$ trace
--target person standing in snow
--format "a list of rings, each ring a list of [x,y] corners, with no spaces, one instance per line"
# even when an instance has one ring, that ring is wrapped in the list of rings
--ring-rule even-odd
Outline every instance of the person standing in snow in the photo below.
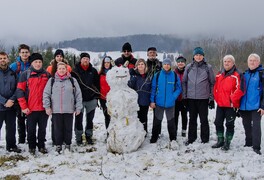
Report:
[[[51,60],[50,64],[47,68],[46,71],[50,73],[52,76],[53,77],[54,77],[56,72],[57,72],[57,64],[60,62],[65,62],[63,63],[67,64],[67,71],[70,72],[72,71],[72,69],[70,65],[68,65],[68,61],[65,59],[64,58],[64,53],[61,49],[57,49],[54,54],[54,58],[55,59]]]
[[[29,58],[30,56],[30,48],[28,45],[24,44],[20,44],[18,48],[19,55],[16,59],[16,62],[13,62],[10,66],[11,70],[12,70],[16,73],[17,77],[18,78],[19,78],[21,73],[27,70],[30,66]],[[16,106],[16,111],[18,130],[18,143],[23,144],[25,143],[26,137],[26,116],[21,110],[20,106]]]
[[[110,90],[110,88],[106,80],[106,75],[108,71],[112,68],[112,63],[111,65],[112,58],[109,56],[105,56],[102,62],[101,68],[99,72],[100,82],[100,93],[101,95],[99,100],[100,102],[101,108],[102,108],[105,119],[105,125],[106,129],[108,128],[110,121],[111,118],[109,114],[108,113],[106,103],[106,99],[107,95]]]
[[[82,96],[80,88],[78,83],[74,77],[73,79],[67,69],[67,65],[63,62],[59,62],[57,65],[57,71],[54,77],[50,78],[45,87],[43,94],[43,105],[45,109],[47,115],[52,115],[53,122],[54,128],[54,133],[56,149],[57,152],[60,153],[62,149],[62,144],[65,143],[65,149],[70,150],[71,141],[72,137],[73,115],[75,114],[76,116],[80,114],[82,107]]]
[[[147,134],[148,130],[148,125],[147,127],[148,121],[148,113],[150,102],[151,85],[151,81],[149,77],[147,77],[147,65],[144,59],[138,59],[137,63],[136,61],[135,69],[133,75],[131,75],[130,79],[128,82],[128,86],[133,89],[138,93],[138,102],[139,106],[138,117],[140,121],[143,125],[146,132]]]
[[[33,53],[30,59],[31,65],[29,69],[23,72],[20,76],[19,81],[17,85],[17,97],[18,101],[23,113],[27,114],[27,132],[28,136],[27,137],[29,148],[29,152],[34,155],[35,154],[36,146],[38,146],[40,152],[46,155],[47,151],[45,147],[46,128],[47,124],[48,116],[45,112],[43,105],[43,92],[47,82],[51,75],[43,69],[43,57],[38,53]],[[36,137],[37,124],[38,126],[38,134]]]
[[[15,72],[10,69],[8,65],[9,59],[8,60],[8,55],[4,52],[0,52],[0,129],[1,130],[4,121],[5,121],[6,127],[6,150],[10,152],[15,152],[20,153],[21,151],[22,150],[18,148],[16,144],[16,111],[14,107],[14,103],[16,99],[16,93],[15,95],[17,79]],[[1,135],[1,131],[0,131],[0,135]]]
[[[73,72],[71,73],[73,77],[77,80],[81,89],[83,101],[83,108],[81,112],[75,119],[75,132],[77,145],[82,145],[82,141],[83,127],[82,123],[83,121],[83,115],[84,107],[86,110],[86,120],[85,135],[87,143],[91,145],[93,144],[92,135],[93,137],[93,121],[95,113],[95,109],[96,109],[98,102],[99,97],[100,99],[100,83],[99,76],[97,71],[92,65],[90,62],[90,54],[84,52],[80,54],[80,62],[77,63]]]
[[[128,42],[127,42],[122,46],[122,50],[123,54],[119,58],[115,60],[115,65],[119,67],[119,66],[123,65],[127,67],[129,69],[134,68],[135,66],[135,62],[136,64],[137,59],[134,58],[132,54],[132,48],[130,43]]]
[[[208,118],[208,109],[214,109],[214,104],[213,89],[215,81],[215,76],[211,65],[207,63],[204,57],[204,50],[200,47],[196,47],[193,51],[193,62],[187,65],[184,73],[182,82],[183,94],[183,102],[189,109],[189,116],[190,114],[188,133],[188,139],[184,145],[188,145],[194,142],[197,138],[197,118],[199,114],[201,126],[201,139],[202,143],[208,143],[210,134]]]
[[[50,66],[47,67],[46,71],[50,73],[52,77],[54,77],[56,72],[57,72],[57,65],[59,62],[63,62],[67,64],[67,71],[69,72],[73,71],[72,70],[71,66],[69,66],[67,60],[64,59],[64,53],[61,49],[57,49],[54,54],[54,59],[50,61]],[[54,132],[53,118],[51,116],[51,134],[53,145],[55,141]]]
[[[176,128],[174,118],[174,110],[175,102],[178,97],[182,91],[181,84],[180,80],[176,73],[171,70],[171,60],[167,58],[163,60],[162,64],[163,68],[160,72],[155,74],[152,83],[151,97],[150,100],[151,101],[150,106],[152,108],[156,108],[155,111],[155,116],[152,129],[152,136],[150,140],[150,143],[156,143],[158,139],[162,123],[164,111],[165,111],[167,119],[167,126],[169,134],[170,141],[176,140]]]
[[[261,155],[261,118],[264,113],[264,88],[263,90],[264,82],[263,69],[261,63],[259,54],[254,53],[249,55],[247,62],[248,62],[248,70],[245,71],[244,76],[246,84],[246,94],[242,97],[240,107],[240,114],[242,118],[245,131],[245,147],[253,147],[253,151],[260,155]]]
[[[218,138],[217,143],[212,146],[212,148],[218,148],[222,147],[221,150],[229,150],[231,141],[233,137],[234,133],[235,122],[236,116],[236,111],[238,107],[239,109],[240,104],[240,100],[244,93],[244,79],[242,74],[238,70],[235,65],[235,58],[231,55],[226,55],[223,59],[223,70],[216,75],[216,79],[214,87],[214,97],[217,104],[215,122],[214,122],[216,129],[216,133]],[[225,137],[224,136],[224,120],[226,120],[225,124],[226,128]]]
[[[182,127],[182,137],[186,137],[186,132],[188,120],[187,115],[187,109],[184,105],[182,101],[182,94],[180,94],[180,95],[177,99],[175,103],[175,120],[176,130],[176,134],[177,136],[178,126],[178,122],[179,114],[181,111]],[[176,73],[179,77],[182,83],[182,81],[183,75],[185,70],[186,60],[183,56],[179,56],[176,60],[177,66],[175,70]]]

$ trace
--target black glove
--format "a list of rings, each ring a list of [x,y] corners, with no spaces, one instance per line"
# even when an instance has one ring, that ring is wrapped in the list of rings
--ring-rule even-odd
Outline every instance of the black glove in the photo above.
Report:
[[[186,99],[182,99],[182,103],[185,109],[186,108],[187,110],[188,104],[188,100]]]
[[[235,108],[234,109],[236,113],[236,117],[241,117],[239,110],[240,109]]]
[[[209,100],[209,101],[208,105],[209,109],[214,109],[215,108],[215,104],[213,100]]]

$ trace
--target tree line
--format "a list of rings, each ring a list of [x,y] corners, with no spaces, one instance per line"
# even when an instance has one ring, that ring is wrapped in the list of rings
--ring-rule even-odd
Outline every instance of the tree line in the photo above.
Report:
[[[52,49],[65,48],[71,47],[81,51],[107,52],[110,51],[121,51],[121,48],[124,42],[130,42],[132,45],[133,51],[146,51],[147,47],[153,46],[157,47],[159,52],[172,53],[177,52],[185,57],[190,63],[192,60],[192,52],[194,48],[198,46],[202,47],[205,51],[205,57],[208,62],[213,66],[215,71],[221,70],[222,64],[222,58],[227,54],[231,54],[235,57],[238,68],[244,71],[247,67],[247,59],[248,55],[254,52],[260,55],[262,60],[264,57],[264,35],[254,38],[247,40],[228,40],[223,37],[215,38],[203,38],[199,40],[183,39],[175,36],[165,35],[137,35],[121,37],[101,38],[83,38],[77,39],[70,41],[66,41],[60,42],[56,44],[51,44],[47,42],[36,45],[31,45],[31,52],[38,52],[42,54],[44,59],[44,67],[47,67],[49,64],[51,59],[53,59],[53,55]],[[8,50],[10,60],[13,62],[18,55],[17,48],[13,46],[10,50]],[[70,65],[74,64],[75,55],[65,51],[65,58],[69,61]],[[1,51],[5,50],[5,46],[0,43],[0,49]]]

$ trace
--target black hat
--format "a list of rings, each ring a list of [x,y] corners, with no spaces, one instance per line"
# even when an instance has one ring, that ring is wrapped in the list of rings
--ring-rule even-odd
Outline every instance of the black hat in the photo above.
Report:
[[[132,52],[132,48],[130,43],[126,42],[122,47],[122,52],[127,51]]]
[[[31,55],[29,60],[30,62],[31,63],[36,60],[41,60],[43,63],[43,58],[41,54],[37,53],[32,53],[32,55]]]
[[[186,64],[186,58],[182,57],[184,56],[179,56],[176,60],[176,62],[185,62]]]
[[[61,49],[57,49],[54,54],[54,59],[57,55],[61,55],[64,59],[64,53]]]
[[[157,51],[156,47],[149,47],[147,51]]]
[[[87,53],[81,53],[80,55],[80,59],[82,59],[84,57],[88,57],[90,60],[90,55]]]

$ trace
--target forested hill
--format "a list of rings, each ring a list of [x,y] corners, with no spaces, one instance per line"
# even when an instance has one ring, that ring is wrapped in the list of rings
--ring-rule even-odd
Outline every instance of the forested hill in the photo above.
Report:
[[[156,35],[142,34],[140,35],[133,35],[118,37],[111,37],[89,38],[80,38],[72,40],[63,41],[56,44],[52,47],[64,48],[73,47],[71,48],[76,48],[78,50],[83,51],[87,50],[96,52],[109,51],[121,51],[122,45],[126,42],[130,42],[132,46],[133,51],[146,51],[148,47],[153,46],[157,47],[157,49],[161,52],[174,52],[177,50],[181,49],[182,44],[184,40],[175,36],[171,35]],[[44,43],[41,48],[47,48],[43,46],[47,46],[49,45]]]

